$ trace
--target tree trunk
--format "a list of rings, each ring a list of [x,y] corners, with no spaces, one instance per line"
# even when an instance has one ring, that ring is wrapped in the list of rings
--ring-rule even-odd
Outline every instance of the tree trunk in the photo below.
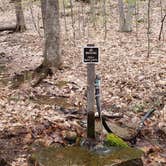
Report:
[[[135,7],[135,5],[134,0],[133,1],[133,3],[128,2],[128,10],[126,16],[126,25],[128,26],[127,30],[130,31],[132,31],[132,20]]]
[[[42,15],[43,27],[45,30],[45,24],[46,20],[45,16],[46,18],[46,0],[41,0],[41,9]]]
[[[52,76],[53,72],[61,67],[60,48],[60,30],[59,11],[59,0],[41,0],[41,9],[43,22],[44,34],[45,41],[44,48],[44,54],[43,52],[44,59],[42,64],[36,68],[33,74],[34,78],[31,82],[32,86],[36,86],[37,85],[45,78],[49,75]]]
[[[26,29],[24,16],[22,6],[21,0],[14,0],[15,7],[16,17],[16,31],[19,32],[24,32]]]
[[[57,0],[45,0],[41,0],[42,14],[44,31],[45,35],[45,41],[44,56],[44,60],[43,65],[48,68],[50,68],[53,70],[57,68],[61,65],[60,52],[60,30],[59,11],[59,1]]]
[[[124,4],[123,0],[118,0],[119,14],[119,30],[123,32],[131,32],[132,30],[132,16],[134,11],[135,5],[135,0],[133,0],[133,2],[128,1],[127,6],[128,4],[128,7],[127,12],[125,17]]]

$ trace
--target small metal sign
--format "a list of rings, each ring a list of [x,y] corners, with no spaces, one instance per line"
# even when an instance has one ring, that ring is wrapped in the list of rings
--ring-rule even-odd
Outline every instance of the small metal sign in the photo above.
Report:
[[[99,63],[99,48],[98,47],[90,46],[86,46],[88,47],[84,47],[83,50],[83,62],[89,64],[94,64]]]

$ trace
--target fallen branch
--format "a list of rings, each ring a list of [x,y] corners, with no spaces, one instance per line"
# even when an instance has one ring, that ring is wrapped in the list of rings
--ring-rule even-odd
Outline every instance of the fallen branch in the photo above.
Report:
[[[129,141],[133,144],[136,144],[137,138],[141,131],[144,126],[144,122],[151,116],[154,111],[155,111],[157,110],[153,109],[151,110],[150,110],[144,115],[139,124],[134,135],[131,137]]]
[[[0,32],[5,31],[15,31],[16,30],[16,26],[7,26],[5,27],[0,27]]]

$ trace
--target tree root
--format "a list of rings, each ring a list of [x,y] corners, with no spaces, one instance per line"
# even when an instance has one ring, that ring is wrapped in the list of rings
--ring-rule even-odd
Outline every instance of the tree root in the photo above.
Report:
[[[29,70],[20,72],[22,73],[17,73],[13,76],[12,81],[11,89],[12,88],[19,88],[20,86],[21,85],[25,83],[25,82],[29,82],[30,86],[34,87],[36,86],[44,79],[49,75],[50,76],[52,76],[53,73],[51,69],[47,67],[44,67],[42,63],[41,65],[36,68],[35,70]]]
[[[15,32],[21,32],[21,33],[26,31],[26,26],[24,25],[16,25],[15,30]]]
[[[34,78],[31,83],[32,87],[34,87],[38,85],[39,84],[41,84],[39,83],[49,75],[50,76],[54,75],[53,74],[52,70],[48,67],[47,67],[42,64],[36,68],[33,73],[33,78]]]

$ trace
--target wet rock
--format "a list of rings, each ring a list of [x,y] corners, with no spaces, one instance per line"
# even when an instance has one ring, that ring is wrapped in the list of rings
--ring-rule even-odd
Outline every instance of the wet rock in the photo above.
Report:
[[[132,159],[134,160],[130,160],[119,163],[114,165],[115,166],[143,166],[143,163],[141,159]]]
[[[28,166],[55,166],[59,165],[63,166],[76,165],[74,166],[84,165],[97,166],[95,165],[102,166],[107,166],[111,165],[118,166],[143,166],[141,158],[142,154],[142,151],[132,148],[119,148],[111,147],[107,148],[103,146],[97,147],[95,147],[95,150],[89,150],[85,148],[81,147],[73,147],[69,146],[71,147],[59,148],[49,147],[45,148],[41,148],[41,150],[36,152],[32,154],[31,155],[28,160]]]
[[[128,140],[129,139],[134,135],[135,131],[135,129],[128,126],[124,124],[118,123],[110,123],[112,124],[108,123],[109,126],[112,126],[110,127],[113,133],[114,133],[121,138],[125,139],[123,140]]]
[[[64,132],[63,135],[64,139],[70,144],[74,144],[76,141],[77,137],[77,133],[73,131],[66,131],[68,132]]]

